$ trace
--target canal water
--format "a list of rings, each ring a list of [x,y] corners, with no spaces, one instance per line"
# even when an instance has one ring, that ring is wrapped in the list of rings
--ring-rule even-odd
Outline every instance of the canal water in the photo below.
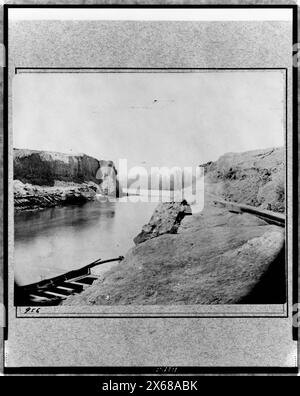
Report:
[[[99,258],[106,259],[117,257],[126,253],[134,245],[133,238],[140,232],[143,225],[148,222],[157,204],[153,202],[105,202],[93,201],[80,206],[76,205],[50,208],[39,212],[27,212],[15,214],[14,274],[16,282],[21,285],[37,282],[84,266]]]

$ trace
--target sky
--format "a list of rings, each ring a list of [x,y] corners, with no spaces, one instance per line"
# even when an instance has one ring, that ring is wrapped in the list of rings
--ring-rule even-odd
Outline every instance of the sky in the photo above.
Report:
[[[196,166],[218,158],[226,152],[240,152],[284,145],[285,125],[285,75],[280,71],[204,71],[206,72],[170,73],[164,72],[100,73],[22,73],[17,75],[13,81],[13,143],[15,148],[22,148],[55,151],[71,154],[84,153],[100,159],[113,160],[117,165],[119,159],[127,159],[129,166],[159,167],[163,166],[172,167]]]

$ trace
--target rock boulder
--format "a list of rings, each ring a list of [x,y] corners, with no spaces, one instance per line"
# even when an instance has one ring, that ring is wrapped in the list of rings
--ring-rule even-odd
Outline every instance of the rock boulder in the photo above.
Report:
[[[137,245],[148,240],[159,236],[165,234],[174,234],[176,233],[181,222],[187,213],[191,214],[191,210],[189,206],[186,202],[168,202],[164,203],[160,203],[155,210],[149,222],[143,226],[142,230],[134,239],[134,243]]]

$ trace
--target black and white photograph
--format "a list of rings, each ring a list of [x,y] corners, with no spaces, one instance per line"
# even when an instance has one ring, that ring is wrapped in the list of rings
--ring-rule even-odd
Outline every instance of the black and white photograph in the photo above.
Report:
[[[3,274],[4,372],[11,374],[22,373],[105,376],[98,382],[98,390],[135,392],[139,382],[115,383],[107,380],[106,374],[140,374],[140,387],[146,389],[142,375],[166,375],[296,373],[299,365],[298,344],[299,311],[298,286],[298,36],[297,29],[298,7],[292,2],[223,1],[200,1],[196,4],[190,0],[121,1],[99,0],[54,1],[32,0],[32,5],[17,0],[3,7],[3,138],[0,142],[3,147]],[[184,383],[178,379],[179,391]]]
[[[19,71],[14,80],[13,124],[14,128],[14,225],[15,233],[14,264],[17,305],[184,305],[207,304],[282,304],[286,303],[285,288],[285,181],[286,70],[161,70],[124,70],[83,72],[73,71]]]

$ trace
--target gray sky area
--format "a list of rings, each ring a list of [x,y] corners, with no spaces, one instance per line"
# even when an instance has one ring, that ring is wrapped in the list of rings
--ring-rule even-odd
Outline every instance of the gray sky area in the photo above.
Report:
[[[217,158],[227,152],[238,152],[284,145],[285,105],[285,75],[279,71],[239,71],[209,72],[187,73],[50,73],[20,74],[15,77],[13,87],[13,135],[14,147],[70,153],[85,153],[100,159],[112,159],[117,165],[119,158],[127,158],[129,166],[195,166]]]

